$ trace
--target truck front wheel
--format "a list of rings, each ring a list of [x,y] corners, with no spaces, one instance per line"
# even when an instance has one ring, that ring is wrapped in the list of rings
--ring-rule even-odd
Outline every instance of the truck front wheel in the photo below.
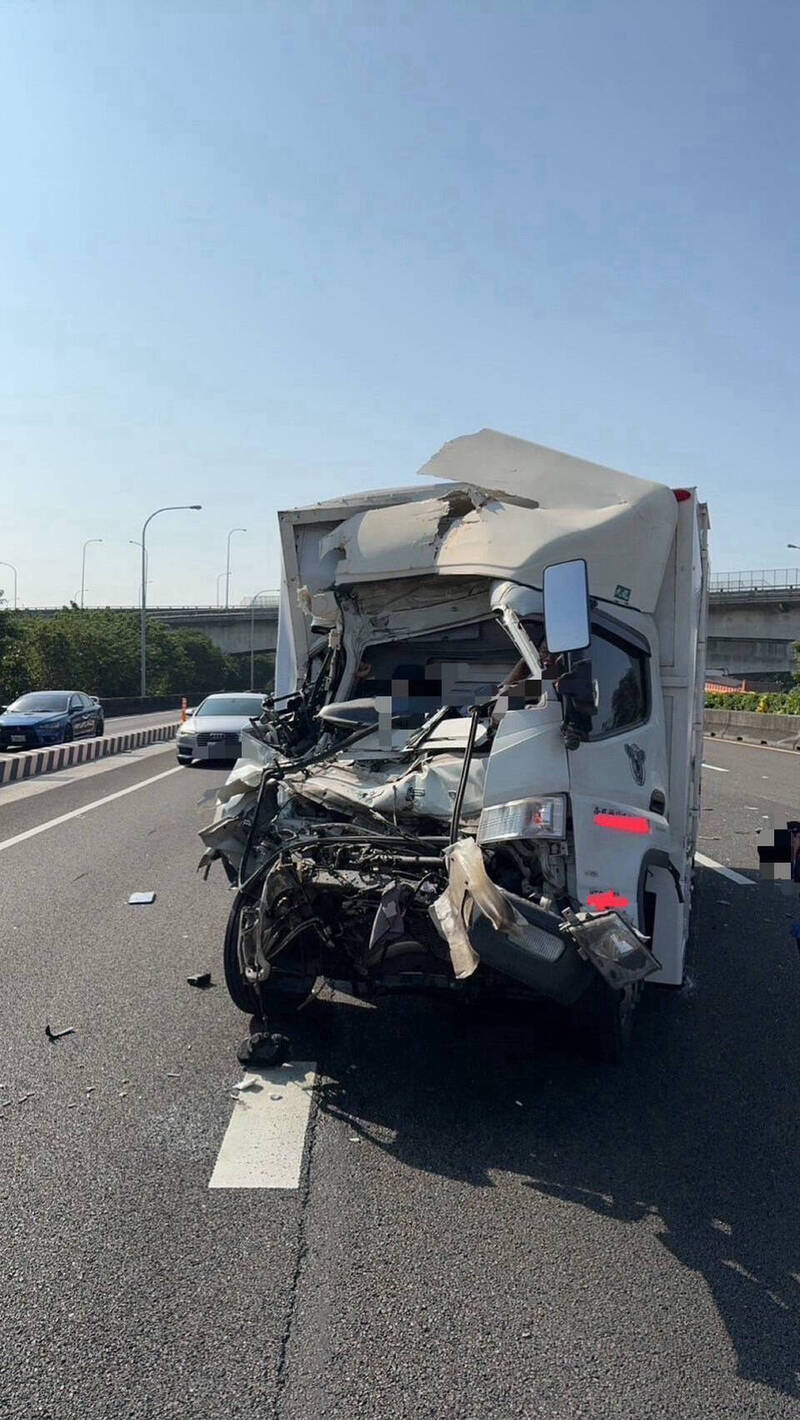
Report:
[[[291,1016],[305,1003],[319,974],[321,964],[313,947],[306,947],[300,937],[293,943],[291,951],[280,954],[281,966],[274,968],[268,980],[257,990],[242,973],[238,953],[240,916],[244,902],[241,893],[237,893],[232,904],[224,940],[224,972],[227,989],[235,1005],[246,1014],[261,1017],[265,1015]]]

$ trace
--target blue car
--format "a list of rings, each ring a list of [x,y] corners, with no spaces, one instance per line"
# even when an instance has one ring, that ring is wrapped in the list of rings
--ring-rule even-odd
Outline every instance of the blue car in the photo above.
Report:
[[[6,708],[0,717],[0,751],[30,749],[64,743],[83,736],[101,736],[104,731],[104,712],[97,698],[75,691],[45,691],[24,694]]]

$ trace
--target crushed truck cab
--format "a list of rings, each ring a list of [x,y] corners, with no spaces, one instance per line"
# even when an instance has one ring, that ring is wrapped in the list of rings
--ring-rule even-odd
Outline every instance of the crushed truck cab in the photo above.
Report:
[[[617,1058],[626,1044],[642,982],[681,985],[689,926],[699,805],[707,579],[707,516],[693,489],[675,490],[489,430],[451,441],[423,467],[420,485],[357,495],[279,514],[283,562],[275,689],[242,739],[243,754],[219,796],[213,823],[203,833],[206,865],[219,857],[236,889],[225,944],[226,980],[238,1006],[263,1018],[302,1005],[324,980],[347,981],[362,995],[389,991],[535,995],[566,1005],[603,1054]]]

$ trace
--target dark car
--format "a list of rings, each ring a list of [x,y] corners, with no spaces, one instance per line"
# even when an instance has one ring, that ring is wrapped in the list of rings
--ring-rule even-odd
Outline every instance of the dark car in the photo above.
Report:
[[[24,694],[7,707],[0,717],[0,750],[30,749],[67,742],[79,737],[101,736],[104,731],[104,712],[97,698],[75,691],[44,691]]]

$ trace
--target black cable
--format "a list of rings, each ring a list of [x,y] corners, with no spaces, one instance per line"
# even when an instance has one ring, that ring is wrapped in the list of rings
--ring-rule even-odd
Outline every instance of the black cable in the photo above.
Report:
[[[468,777],[481,710],[481,706],[475,706],[471,713],[470,725],[465,748],[462,770],[452,812],[450,827],[449,842],[451,846],[456,842]]]

